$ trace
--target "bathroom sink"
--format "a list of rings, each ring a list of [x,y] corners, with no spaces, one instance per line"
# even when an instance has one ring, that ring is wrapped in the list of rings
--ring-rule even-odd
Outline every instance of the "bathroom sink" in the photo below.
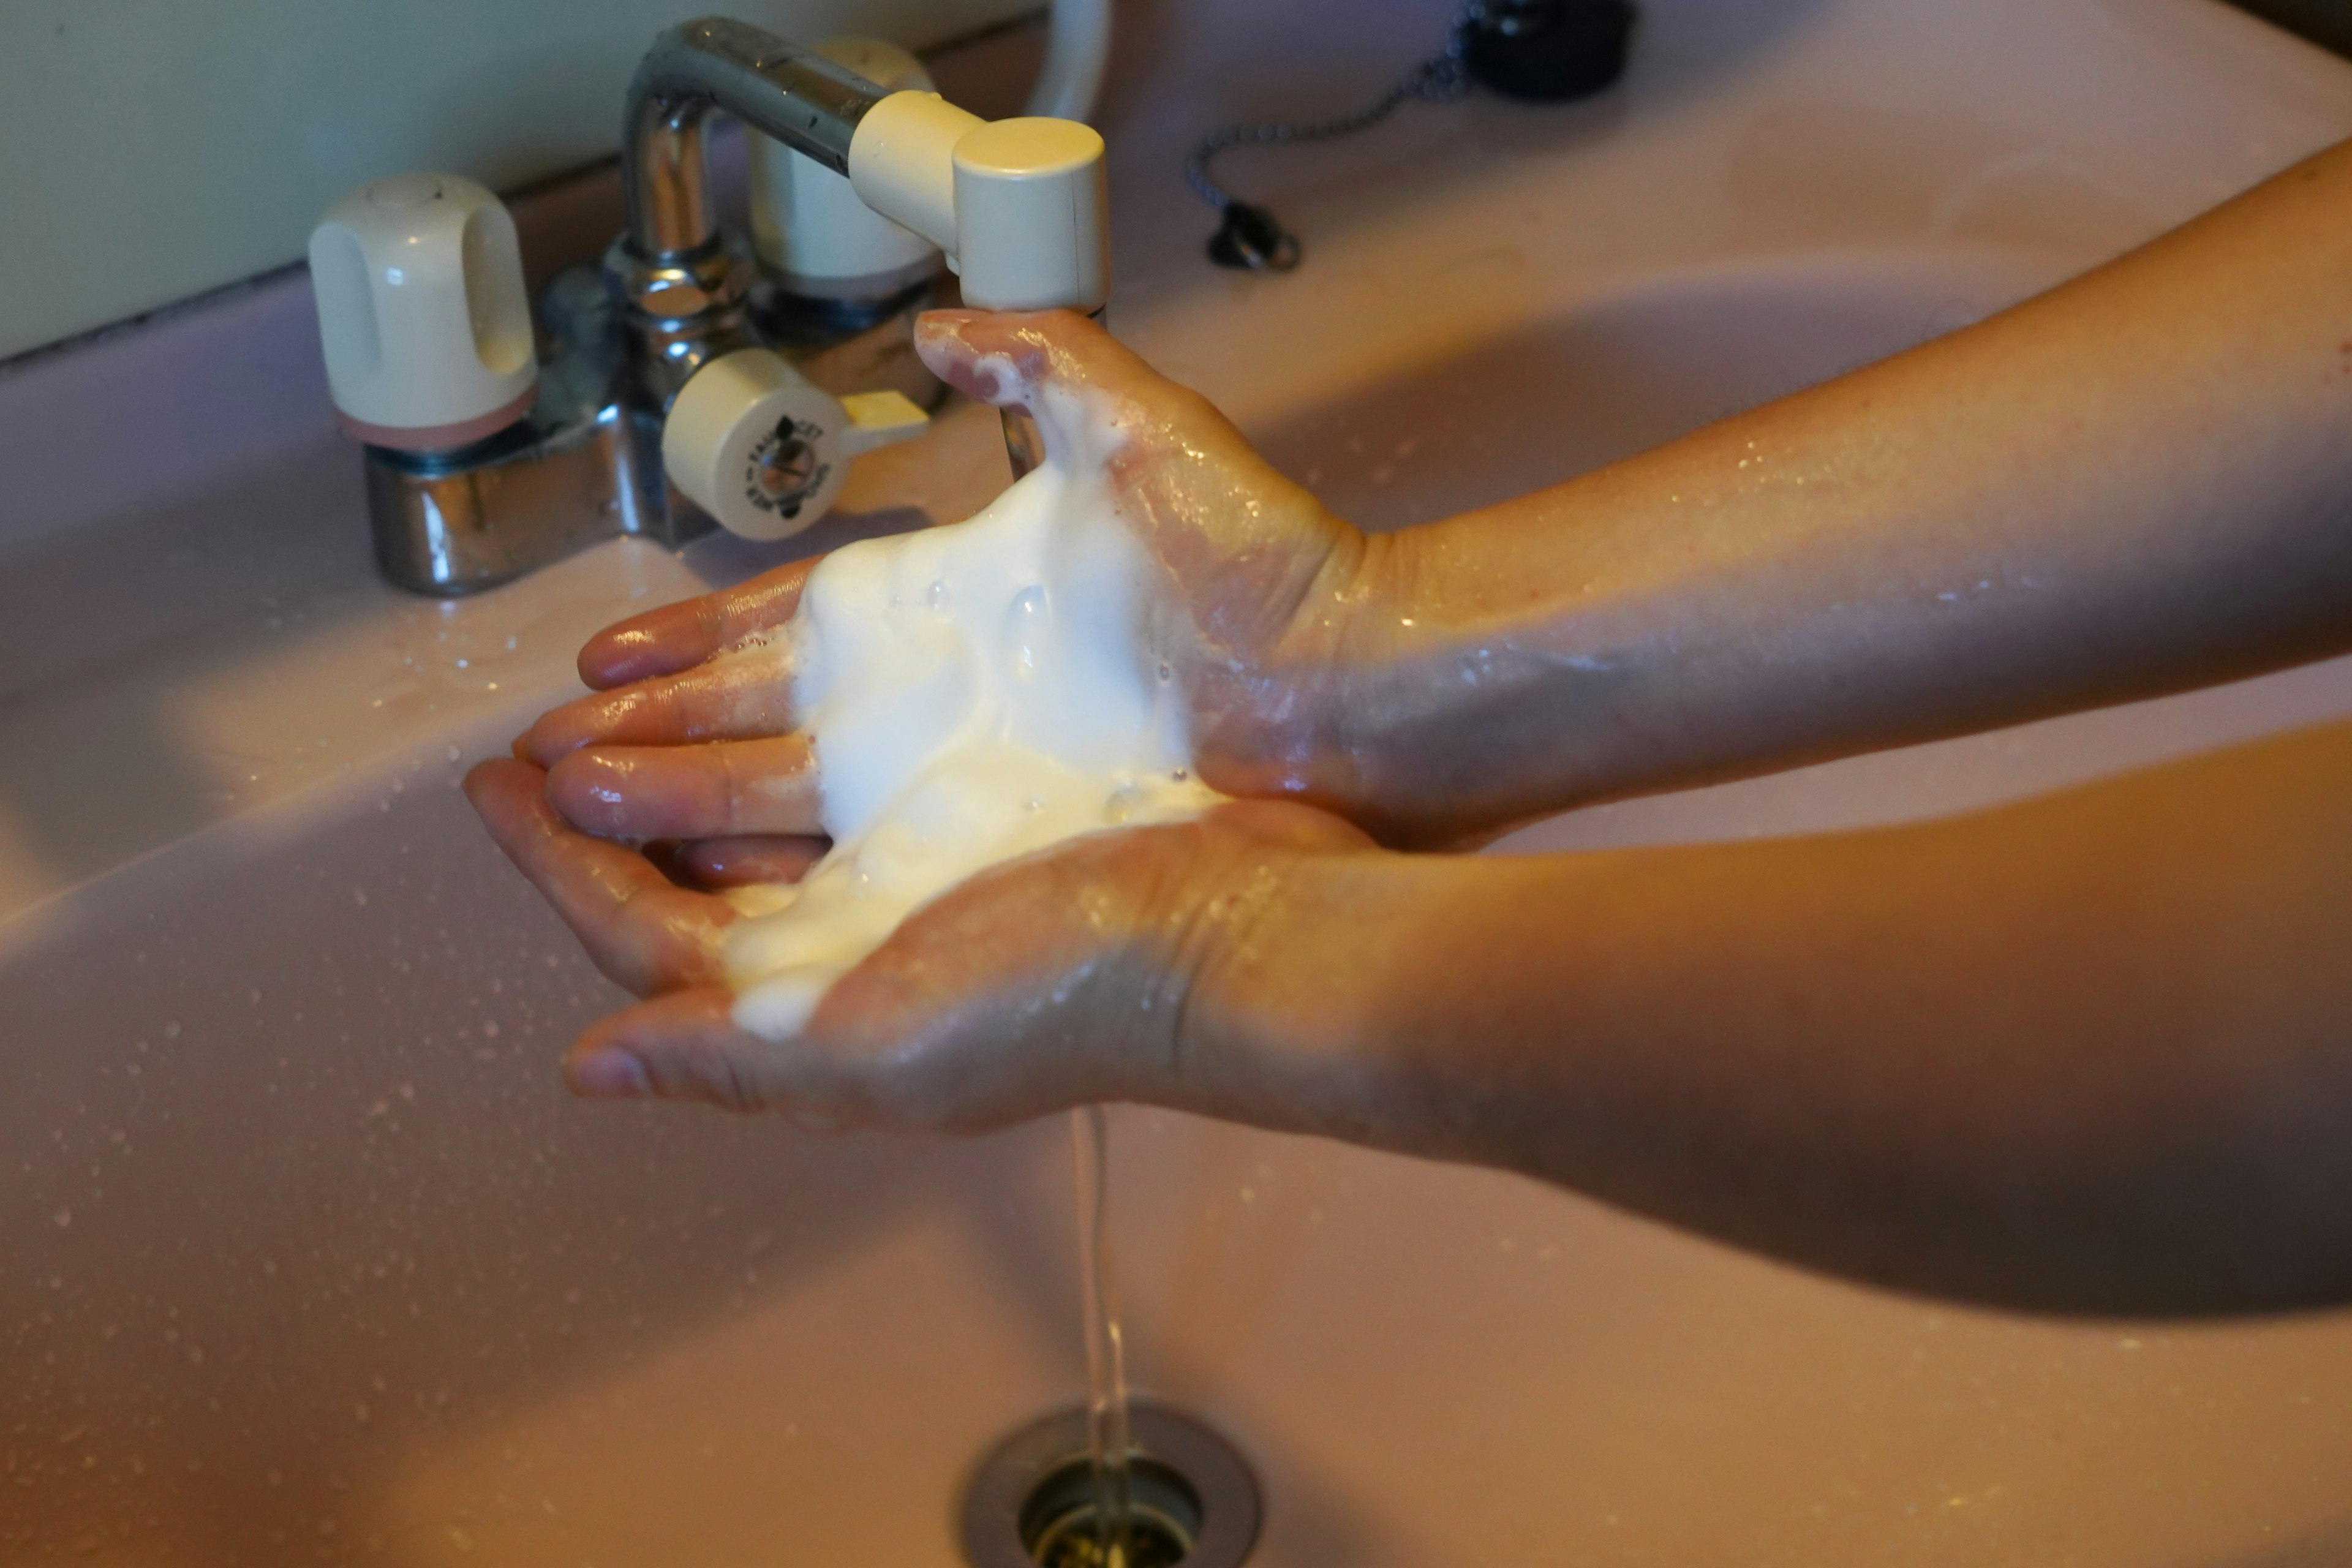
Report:
[[[478,832],[455,781],[571,685],[570,652],[596,624],[765,564],[749,548],[711,542],[677,558],[625,541],[462,605],[405,600],[369,577],[351,453],[296,413],[245,469],[11,548],[0,590],[0,994],[7,998],[0,1249],[0,1563],[950,1564],[957,1489],[989,1442],[1083,1386],[1066,1133],[1057,1120],[971,1142],[806,1137],[774,1121],[568,1100],[552,1065],[572,1033],[620,1000]],[[1204,2],[1130,7],[1106,121],[1118,169],[1122,334],[1225,405],[1276,461],[1369,527],[1396,527],[1570,476],[2000,309],[2352,129],[2352,70],[2201,0],[1652,0],[1642,63],[1620,99],[1540,113],[1487,100],[1408,110],[1380,137],[1233,167],[1306,237],[1307,265],[1287,279],[1211,273],[1173,164],[1203,120],[1350,98],[1425,47],[1427,16]],[[2052,1323],[1940,1307],[1817,1280],[1519,1180],[1128,1108],[1113,1115],[1116,1242],[1136,1382],[1221,1426],[1255,1467],[1266,1506],[1262,1565],[2081,1563],[2085,1568],[2274,1568],[2352,1559],[2352,1321],[2328,1316],[2211,1329]],[[1794,832],[1960,809],[2352,710],[2352,667],[2333,663],[2194,695],[1561,816],[1498,846],[1507,851]],[[812,546],[968,512],[1003,481],[993,415],[964,407],[928,440],[870,458]],[[300,298],[236,305],[240,342],[301,321]]]

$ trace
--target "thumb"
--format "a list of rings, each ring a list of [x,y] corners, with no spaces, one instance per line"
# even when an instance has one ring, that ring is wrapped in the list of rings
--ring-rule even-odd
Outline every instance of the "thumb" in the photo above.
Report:
[[[565,1080],[575,1094],[593,1099],[655,1098],[702,1101],[737,1111],[776,1111],[808,1131],[829,1131],[881,1121],[864,1089],[871,1068],[850,1055],[828,1050],[802,1037],[775,1041],[753,1035],[735,1023],[733,993],[721,986],[703,986],[672,993],[623,1010],[589,1026],[573,1045],[563,1066]]]
[[[945,309],[925,313],[917,322],[914,344],[925,364],[956,389],[984,404],[1034,408],[1034,400],[1045,384],[1132,389],[1137,383],[1157,376],[1095,321],[1068,310],[1011,313]]]
[[[1188,471],[1204,462],[1253,489],[1311,500],[1263,459],[1232,424],[1202,395],[1164,376],[1092,319],[1064,310],[1024,313],[947,310],[927,312],[916,322],[915,345],[924,363],[957,390],[986,405],[1025,409],[1039,422],[1051,450],[1066,454],[1084,450],[1088,437],[1077,413],[1090,404],[1117,445],[1132,444],[1123,462],[1129,468],[1150,468],[1151,454],[1180,454]],[[1050,397],[1055,391],[1095,395],[1084,399]]]

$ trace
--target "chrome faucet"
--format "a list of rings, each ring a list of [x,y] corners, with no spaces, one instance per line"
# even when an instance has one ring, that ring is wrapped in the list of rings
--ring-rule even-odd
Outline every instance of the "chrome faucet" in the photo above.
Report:
[[[705,128],[717,109],[851,184],[858,203],[943,251],[969,302],[992,308],[1098,307],[1107,291],[1099,136],[1071,121],[1016,120],[988,124],[920,89],[893,89],[744,23],[709,17],[665,31],[641,62],[627,94],[622,164],[628,224],[596,271],[575,268],[550,282],[534,312],[545,358],[530,381],[530,322],[510,219],[488,191],[452,175],[404,175],[362,186],[331,207],[311,241],[312,271],[339,418],[363,444],[375,556],[385,577],[404,588],[445,595],[489,588],[614,535],[636,534],[676,548],[723,523],[751,537],[782,537],[822,515],[856,452],[921,431],[925,416],[898,391],[837,395],[813,385],[787,362],[808,342],[754,305],[761,271],[746,242],[717,223],[705,165]],[[929,299],[939,256],[922,249],[927,263],[873,275],[880,295],[840,294],[821,302],[852,332],[906,317]]]
[[[628,91],[622,169],[628,226],[604,258],[605,277],[634,335],[641,387],[664,405],[710,356],[750,342],[745,309],[755,268],[746,245],[717,224],[709,189],[704,134],[710,110],[719,109],[837,174],[847,175],[849,150],[858,124],[887,89],[746,24],[709,17],[663,33],[638,66]]]

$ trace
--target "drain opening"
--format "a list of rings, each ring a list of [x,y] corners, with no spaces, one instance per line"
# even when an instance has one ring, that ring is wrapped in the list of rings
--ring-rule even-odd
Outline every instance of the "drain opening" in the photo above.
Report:
[[[1162,1405],[1139,1403],[1130,1407],[1130,1549],[1127,1568],[1240,1568],[1255,1543],[1261,1510],[1255,1483],[1239,1455],[1223,1438],[1193,1418]],[[1052,1413],[1012,1434],[982,1458],[963,1498],[961,1530],[966,1558],[973,1568],[1105,1568],[1097,1537],[1084,1410]]]
[[[1097,1530],[1091,1465],[1080,1456],[1052,1470],[1034,1487],[1021,1512],[1019,1533],[1029,1557],[1043,1568],[1107,1568]],[[1136,1456],[1129,1465],[1129,1546],[1124,1568],[1172,1568],[1189,1556],[1201,1531],[1202,1509],[1199,1494],[1181,1474],[1148,1456]]]

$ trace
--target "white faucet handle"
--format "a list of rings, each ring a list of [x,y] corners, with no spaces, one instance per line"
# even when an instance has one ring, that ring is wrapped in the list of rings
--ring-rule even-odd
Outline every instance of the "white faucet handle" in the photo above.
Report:
[[[1107,302],[1109,291],[1108,236],[1104,140],[1094,129],[1074,121],[1026,116],[992,121],[968,133],[954,144],[953,162],[959,270],[964,300],[982,309],[1020,310],[1065,308],[1090,313]]]
[[[808,527],[830,510],[846,479],[850,459],[867,450],[912,437],[929,427],[929,416],[901,394],[887,391],[836,398],[812,384],[779,354],[765,348],[740,350],[707,363],[679,391],[664,423],[662,447],[665,470],[671,483],[730,531],[751,540],[782,540]]]
[[[846,422],[841,431],[844,453],[851,457],[914,438],[929,429],[930,416],[901,392],[887,389],[870,393],[845,395],[839,399]]]
[[[472,443],[505,427],[530,413],[538,375],[528,300],[514,222],[494,194],[473,181],[445,174],[408,174],[370,182],[333,204],[310,238],[310,261],[330,383],[341,424],[356,438],[376,446],[415,450],[443,449]]]

